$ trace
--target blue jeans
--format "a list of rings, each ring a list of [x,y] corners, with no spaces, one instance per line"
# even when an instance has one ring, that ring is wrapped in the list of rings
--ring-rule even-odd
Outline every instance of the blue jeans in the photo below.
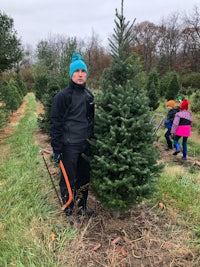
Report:
[[[182,150],[183,156],[185,159],[187,155],[187,143],[188,137],[182,137],[183,138],[182,141],[182,146],[183,152]],[[176,148],[177,144],[180,146],[179,142],[178,142],[181,137],[181,136],[179,136],[175,135],[174,140],[174,145]]]

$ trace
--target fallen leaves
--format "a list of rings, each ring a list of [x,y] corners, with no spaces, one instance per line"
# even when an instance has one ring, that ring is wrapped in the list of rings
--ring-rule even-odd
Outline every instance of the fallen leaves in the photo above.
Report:
[[[53,233],[51,233],[51,237],[50,235],[52,241],[55,241],[56,235]]]
[[[101,248],[102,245],[99,243],[98,243],[90,250],[92,251],[96,251],[100,248]]]
[[[117,244],[121,241],[121,237],[117,237],[111,242],[111,246],[115,246]]]
[[[165,208],[165,205],[161,202],[158,203],[158,208],[162,210]]]

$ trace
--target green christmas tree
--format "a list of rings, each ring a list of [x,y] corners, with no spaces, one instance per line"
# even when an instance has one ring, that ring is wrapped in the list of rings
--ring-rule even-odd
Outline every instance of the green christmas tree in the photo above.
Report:
[[[17,87],[20,94],[22,98],[27,94],[27,88],[26,88],[22,78],[22,75],[21,75],[19,67],[16,69],[16,72],[14,78],[16,86]]]
[[[93,156],[91,162],[92,181],[91,186],[96,197],[106,209],[113,211],[125,211],[132,207],[132,205],[152,193],[154,177],[159,173],[160,168],[157,164],[157,153],[153,145],[154,138],[152,133],[153,131],[150,121],[150,112],[148,104],[148,99],[144,92],[146,91],[141,88],[142,80],[140,60],[131,55],[130,45],[132,40],[131,28],[133,24],[126,23],[123,14],[123,0],[122,3],[121,15],[116,11],[115,27],[111,47],[111,53],[113,60],[111,67],[104,72],[102,79],[102,92],[96,100],[96,105],[95,130],[94,137],[91,143],[93,152]]]
[[[46,133],[49,134],[50,116],[50,112],[51,108],[52,100],[56,93],[58,93],[60,90],[60,88],[57,82],[52,80],[53,81],[50,81],[47,87],[48,87],[48,90],[43,95],[41,100],[42,100],[43,105],[44,109],[44,113],[40,114],[39,113],[38,119],[38,123],[41,130]]]
[[[147,93],[147,95],[149,99],[149,106],[152,110],[156,110],[158,108],[159,104],[159,83],[158,74],[155,69],[149,74],[146,87]]]
[[[166,97],[167,100],[176,99],[179,91],[180,91],[180,88],[177,75],[176,73],[172,73],[171,79],[167,88]]]
[[[1,91],[1,95],[0,100],[4,103],[6,110],[7,110],[13,113],[15,111],[19,108],[22,103],[22,98],[18,89],[16,86],[15,82],[12,78],[9,82],[5,81],[2,82]]]

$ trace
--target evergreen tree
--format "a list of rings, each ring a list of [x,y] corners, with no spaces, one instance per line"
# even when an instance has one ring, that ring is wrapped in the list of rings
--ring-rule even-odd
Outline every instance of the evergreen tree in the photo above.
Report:
[[[59,84],[60,88],[63,88],[67,86],[69,82],[69,78],[70,79],[68,74],[69,72],[69,67],[71,62],[71,58],[74,51],[76,51],[77,46],[77,42],[75,38],[69,38],[65,44],[64,45],[64,49],[61,51],[59,68],[58,77]]]
[[[57,82],[55,81],[51,81],[48,85],[48,89],[46,93],[44,93],[41,100],[43,104],[44,110],[45,111],[41,114],[39,114],[38,121],[39,126],[42,131],[48,134],[49,134],[50,116],[50,111],[53,97],[54,97],[56,93],[60,91],[60,87],[59,87]]]
[[[200,113],[200,91],[196,91],[193,95],[192,98],[191,107],[191,111],[196,113]],[[199,128],[200,130],[200,125]]]
[[[21,43],[19,39],[17,38],[17,34],[14,28],[14,23],[13,19],[9,17],[4,13],[0,11],[0,73],[6,70],[12,69],[22,58],[22,52]]]
[[[157,68],[159,72],[159,75],[163,76],[164,75],[171,70],[170,65],[169,57],[166,55],[161,55],[161,56],[158,63]]]
[[[7,95],[7,82],[4,80],[0,82],[0,104],[1,102],[0,109],[0,129],[5,126],[8,121],[9,117],[9,112],[6,108],[6,104],[5,99]]]
[[[3,128],[7,123],[9,118],[8,114],[9,116],[9,112],[5,109],[5,107],[1,105],[0,108],[0,131],[2,127]]]
[[[156,110],[158,108],[159,104],[159,81],[157,72],[154,70],[149,74],[146,87],[147,93],[147,95],[149,99],[149,106],[152,110]]]
[[[20,94],[22,98],[27,94],[27,90],[25,85],[22,79],[22,77],[20,73],[20,69],[18,68],[17,67],[16,73],[14,77],[15,82],[16,86],[17,87]]]
[[[180,88],[177,75],[176,73],[173,73],[171,79],[167,88],[166,94],[166,98],[167,100],[176,99],[177,96],[179,91],[180,91]]]
[[[14,80],[10,80],[9,82],[5,81],[2,82],[1,91],[1,99],[5,106],[5,107],[7,110],[12,112],[17,110],[22,103],[22,98],[19,91],[18,92],[18,88],[17,88]]]
[[[47,92],[48,80],[48,75],[44,73],[40,73],[42,74],[35,76],[34,81],[34,88],[33,88],[37,99],[41,101],[42,100],[42,96]]]
[[[119,211],[128,210],[132,205],[150,194],[153,187],[153,179],[158,173],[160,167],[157,164],[157,153],[153,145],[154,139],[152,125],[149,123],[150,119],[150,111],[148,105],[148,100],[144,90],[140,86],[142,77],[139,60],[131,56],[131,52],[129,46],[132,40],[131,29],[132,25],[125,23],[125,19],[123,15],[123,0],[122,3],[121,15],[116,11],[115,30],[114,28],[113,41],[110,42],[111,46],[111,53],[113,60],[111,67],[104,72],[102,79],[102,93],[97,99],[97,107],[96,112],[94,137],[91,143],[93,154],[91,162],[92,178],[92,188],[96,197],[102,204],[106,208],[113,211]]]
[[[165,97],[167,90],[167,89],[169,85],[169,83],[171,79],[172,74],[173,73],[169,72],[167,73],[163,76],[162,77],[160,80],[160,96],[164,98],[165,98]]]

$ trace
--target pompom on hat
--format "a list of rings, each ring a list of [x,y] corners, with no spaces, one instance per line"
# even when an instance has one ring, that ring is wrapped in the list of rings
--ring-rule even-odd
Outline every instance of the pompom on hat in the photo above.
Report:
[[[184,98],[180,105],[180,109],[183,110],[188,110],[189,103],[187,99],[185,98]]]
[[[71,79],[72,77],[72,76],[75,71],[80,69],[86,71],[84,72],[88,73],[88,71],[87,67],[85,63],[82,59],[82,56],[77,53],[73,53],[72,58],[72,63],[70,65],[70,69],[69,74]]]
[[[169,100],[168,102],[167,100],[166,106],[173,108],[174,108],[176,104],[174,100]]]

